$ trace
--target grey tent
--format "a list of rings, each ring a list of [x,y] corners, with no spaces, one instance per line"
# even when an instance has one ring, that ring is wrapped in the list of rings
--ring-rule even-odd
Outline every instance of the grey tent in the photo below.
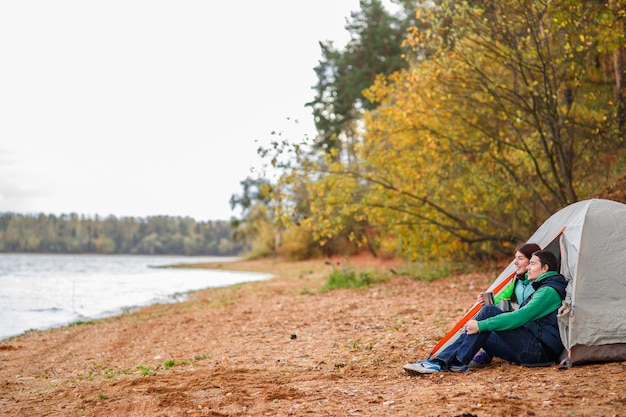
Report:
[[[594,199],[575,203],[556,213],[542,226],[557,228],[561,222],[565,228],[561,234],[559,241],[562,273],[569,281],[566,300],[569,307],[559,318],[561,337],[565,348],[563,363],[569,365],[592,361],[617,361],[626,360],[626,205],[608,200]]]
[[[528,240],[554,252],[561,260],[561,272],[569,281],[566,298],[567,308],[558,318],[561,336],[565,349],[561,358],[565,367],[587,362],[626,361],[626,204],[602,199],[592,199],[571,204],[551,216]],[[431,354],[433,355],[457,338],[465,322],[475,315],[481,306],[474,305],[446,337],[436,345]],[[497,295],[515,275],[515,267],[512,261],[487,289]]]

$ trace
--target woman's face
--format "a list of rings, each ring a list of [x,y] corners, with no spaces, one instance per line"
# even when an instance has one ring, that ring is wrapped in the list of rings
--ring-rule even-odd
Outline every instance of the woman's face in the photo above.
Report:
[[[514,264],[516,268],[516,273],[519,274],[524,274],[527,272],[527,268],[529,264],[529,259],[522,253],[518,251],[515,254],[514,260]]]

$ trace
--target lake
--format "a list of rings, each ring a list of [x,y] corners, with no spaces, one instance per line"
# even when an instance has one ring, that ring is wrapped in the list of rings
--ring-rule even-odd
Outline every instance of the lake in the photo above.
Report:
[[[136,308],[159,303],[170,303],[184,300],[188,292],[213,287],[219,287],[271,278],[270,274],[218,270],[155,268],[174,264],[208,262],[229,262],[237,258],[161,256],[13,254],[0,254],[0,339],[18,335],[28,330],[58,327],[73,323],[118,315]]]

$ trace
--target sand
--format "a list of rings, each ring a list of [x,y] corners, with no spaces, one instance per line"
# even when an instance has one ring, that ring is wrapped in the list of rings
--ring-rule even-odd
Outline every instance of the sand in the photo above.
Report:
[[[359,289],[322,291],[328,272],[346,262],[318,260],[294,263],[269,260],[205,266],[275,273],[276,279],[196,292],[182,303],[152,306],[114,318],[45,331],[35,331],[0,342],[0,416],[310,416],[626,416],[626,362],[586,365],[560,370],[556,367],[522,368],[496,359],[490,367],[466,373],[443,373],[415,377],[404,374],[402,365],[426,357],[434,345],[472,304],[478,293],[488,286],[495,276],[477,273],[451,276],[428,283],[388,272],[399,268],[394,262],[362,258],[346,261],[353,267],[368,267],[386,271],[391,278],[386,282]]]

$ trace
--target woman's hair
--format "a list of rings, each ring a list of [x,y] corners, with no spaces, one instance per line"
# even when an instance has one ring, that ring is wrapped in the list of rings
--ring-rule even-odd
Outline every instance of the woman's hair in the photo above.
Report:
[[[539,258],[541,265],[548,265],[548,271],[558,271],[559,269],[558,260],[555,254],[548,250],[541,250],[531,254]]]
[[[515,253],[519,252],[523,254],[528,260],[532,257],[533,253],[541,250],[541,248],[538,244],[532,243],[523,243],[525,244],[521,244],[516,248]]]

